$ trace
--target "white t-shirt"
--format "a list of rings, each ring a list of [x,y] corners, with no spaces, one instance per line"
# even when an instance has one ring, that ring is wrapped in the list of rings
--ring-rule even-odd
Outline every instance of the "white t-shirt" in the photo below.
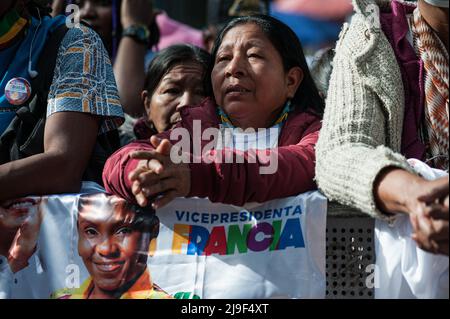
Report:
[[[220,127],[221,136],[219,137],[216,149],[220,150],[225,148],[238,150],[241,151],[247,151],[251,149],[261,150],[274,148],[278,147],[278,141],[281,128],[280,126],[275,126],[265,130],[265,128],[256,130],[251,129],[243,130],[239,128],[232,128]]]

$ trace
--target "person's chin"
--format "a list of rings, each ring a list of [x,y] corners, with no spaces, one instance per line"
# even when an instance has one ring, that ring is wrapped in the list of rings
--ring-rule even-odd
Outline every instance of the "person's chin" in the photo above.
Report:
[[[117,289],[125,283],[126,273],[126,268],[124,263],[104,264],[97,264],[93,263],[92,268],[93,266],[93,272],[92,274],[93,280],[98,287],[102,289],[108,291]]]
[[[125,283],[117,279],[99,279],[101,280],[94,281],[95,286],[102,290],[102,291],[107,292],[110,294],[113,294],[119,290]]]
[[[237,102],[227,103],[223,110],[229,115],[228,116],[236,120],[249,117],[254,116],[250,110],[251,110],[248,103],[235,101]]]
[[[93,279],[94,283],[95,286],[104,291],[113,293],[114,292],[120,289],[120,287],[121,287],[126,284],[124,276],[108,278],[98,276]]]
[[[233,92],[225,95],[224,102],[224,104],[247,103],[249,102],[251,97],[250,92]]]

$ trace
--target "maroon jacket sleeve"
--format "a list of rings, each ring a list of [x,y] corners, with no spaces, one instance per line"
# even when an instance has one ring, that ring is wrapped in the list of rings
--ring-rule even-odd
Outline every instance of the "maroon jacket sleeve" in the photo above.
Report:
[[[274,174],[260,174],[260,169],[268,164],[255,159],[255,155],[250,152],[238,152],[231,150],[222,150],[222,158],[225,158],[227,152],[232,155],[242,155],[244,163],[222,163],[213,162],[209,164],[205,163],[191,163],[191,190],[188,197],[207,197],[213,202],[219,202],[241,206],[247,202],[262,202],[277,198],[288,197],[317,188],[314,181],[315,161],[315,145],[318,139],[321,124],[319,119],[308,126],[297,144],[279,147],[274,151],[277,158],[277,168]],[[117,195],[131,202],[137,203],[131,191],[131,184],[128,178],[129,173],[135,169],[139,161],[131,159],[129,155],[132,151],[153,149],[152,145],[146,140],[140,140],[125,146],[112,155],[105,164],[103,175],[103,181],[107,192]]]
[[[213,202],[219,202],[241,206],[247,202],[262,202],[277,198],[281,198],[291,196],[318,188],[314,182],[315,172],[315,145],[318,139],[321,123],[317,119],[304,132],[298,144],[278,147],[275,152],[278,157],[278,166],[275,174],[260,175],[260,166],[267,166],[258,161],[253,161],[252,155],[247,152],[242,152],[245,161],[241,164],[213,163],[209,164],[201,163],[190,163],[191,173],[191,190],[189,196],[207,197]],[[222,159],[227,151],[223,150]],[[237,153],[235,151],[228,150],[228,152]]]
[[[106,161],[103,172],[103,182],[107,192],[123,198],[132,203],[136,203],[136,200],[131,190],[131,183],[127,176],[137,167],[139,160],[131,159],[130,154],[135,151],[142,150],[154,150],[153,146],[146,140],[138,140],[123,147],[117,151]]]
[[[154,150],[154,148],[149,141],[149,139],[144,139],[135,141],[121,148],[112,155],[106,162],[103,171],[103,181],[106,192],[116,195],[125,199],[129,202],[137,204],[137,202],[131,190],[131,183],[128,177],[131,172],[136,168],[140,160],[131,159],[130,154],[136,151],[147,150]],[[163,139],[169,139],[170,135],[170,131],[168,131],[157,134],[157,137]]]

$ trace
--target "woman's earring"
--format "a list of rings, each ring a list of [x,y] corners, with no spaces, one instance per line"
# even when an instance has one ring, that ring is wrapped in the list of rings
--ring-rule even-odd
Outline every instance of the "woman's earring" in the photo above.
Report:
[[[290,98],[289,97],[286,103],[286,108],[289,110],[291,110],[292,104],[292,99]]]

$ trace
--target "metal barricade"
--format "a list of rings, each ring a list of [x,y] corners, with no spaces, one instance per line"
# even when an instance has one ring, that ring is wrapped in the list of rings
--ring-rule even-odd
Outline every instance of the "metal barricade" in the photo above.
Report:
[[[373,264],[375,264],[374,233],[374,228],[375,220],[353,209],[333,203],[329,203],[327,220],[326,239],[326,276],[327,280],[326,299],[369,299],[374,298],[373,282],[374,270]]]

